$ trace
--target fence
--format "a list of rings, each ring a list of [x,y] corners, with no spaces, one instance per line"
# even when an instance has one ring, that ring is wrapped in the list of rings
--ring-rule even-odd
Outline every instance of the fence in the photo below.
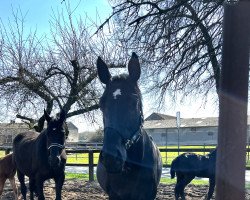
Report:
[[[97,166],[98,158],[99,154],[101,150],[99,145],[96,145],[99,147],[95,148],[92,148],[88,147],[87,149],[84,147],[80,148],[79,145],[76,149],[76,146],[72,145],[70,146],[66,146],[66,151],[68,158],[76,157],[76,160],[84,159],[85,161],[86,162],[79,163],[75,163],[67,162],[66,166],[77,166],[88,167],[89,171],[89,180],[92,181],[94,180],[94,167]],[[163,160],[163,167],[169,167],[171,163],[172,160],[181,153],[188,152],[193,152],[201,154],[205,154],[212,151],[214,148],[203,146],[203,148],[198,147],[194,148],[195,147],[191,148],[188,147],[184,148],[180,148],[180,149],[172,147],[173,148],[160,148],[160,150]],[[11,152],[12,148],[11,146],[0,146],[0,150],[5,151],[5,155]],[[248,145],[247,150],[247,158],[249,158],[250,149]],[[250,169],[250,167],[246,167],[246,169]]]

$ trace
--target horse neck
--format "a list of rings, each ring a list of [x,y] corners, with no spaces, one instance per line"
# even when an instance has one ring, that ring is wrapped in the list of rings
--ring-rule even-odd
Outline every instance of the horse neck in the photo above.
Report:
[[[37,141],[37,147],[38,145],[40,149],[47,149],[47,135],[46,137],[47,130],[46,129],[42,131],[37,138],[36,143]]]

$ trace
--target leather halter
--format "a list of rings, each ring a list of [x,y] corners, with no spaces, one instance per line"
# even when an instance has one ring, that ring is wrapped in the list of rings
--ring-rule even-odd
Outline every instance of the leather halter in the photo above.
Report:
[[[140,125],[137,131],[132,135],[131,139],[125,139],[125,148],[126,150],[130,149],[133,145],[137,143],[142,136],[142,132],[143,120],[143,116],[141,113],[140,118]],[[105,129],[110,128],[115,130],[115,129],[110,127],[106,127],[104,130],[105,133]],[[122,135],[117,131],[121,138],[122,137],[124,139]]]

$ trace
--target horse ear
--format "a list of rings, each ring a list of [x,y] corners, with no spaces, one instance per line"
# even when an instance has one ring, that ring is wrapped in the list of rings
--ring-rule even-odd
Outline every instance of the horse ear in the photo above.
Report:
[[[139,60],[137,55],[135,55],[137,54],[133,52],[130,60],[128,64],[128,67],[129,75],[133,81],[134,79],[135,83],[140,78],[141,70]]]
[[[98,57],[97,62],[97,70],[98,76],[101,82],[105,84],[109,83],[110,79],[111,79],[111,75],[106,64],[105,63],[100,57]]]
[[[46,111],[44,108],[44,114],[45,120],[49,123],[51,120],[52,119]]]

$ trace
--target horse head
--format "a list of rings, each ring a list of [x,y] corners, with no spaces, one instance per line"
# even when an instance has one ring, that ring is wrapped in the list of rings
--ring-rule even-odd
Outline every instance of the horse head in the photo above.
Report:
[[[61,154],[64,148],[65,148],[64,143],[65,145],[65,136],[64,123],[66,118],[66,114],[64,110],[62,110],[56,119],[52,118],[51,118],[46,111],[44,111],[44,115],[48,125],[47,126],[46,132],[47,138],[48,160],[50,167],[53,167],[51,168],[56,169],[61,166]]]
[[[104,132],[104,138],[101,159],[106,169],[110,173],[118,173],[122,171],[125,162],[127,158],[127,152],[131,145],[137,142],[140,138],[143,115],[142,110],[142,105],[141,94],[137,82],[140,76],[141,71],[139,61],[137,56],[134,52],[128,64],[129,74],[123,74],[118,76],[112,77],[105,63],[99,56],[97,62],[97,70],[100,81],[106,85],[104,92],[100,100],[100,108],[103,114]]]

